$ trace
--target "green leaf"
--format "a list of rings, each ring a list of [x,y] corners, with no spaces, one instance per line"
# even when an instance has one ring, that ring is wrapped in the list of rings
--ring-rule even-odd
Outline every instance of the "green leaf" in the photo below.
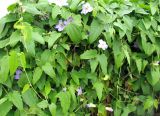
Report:
[[[26,67],[26,58],[24,53],[22,51],[19,55],[19,59],[20,61],[21,67],[23,67],[24,70]]]
[[[160,76],[159,68],[154,68],[156,69],[152,69],[151,72],[151,77],[150,78],[152,79],[152,83],[150,84],[155,85],[160,79],[159,74]]]
[[[39,80],[42,74],[42,69],[40,67],[36,67],[38,68],[35,68],[33,76],[33,80],[32,81],[33,85]]]
[[[8,101],[3,102],[5,103],[0,104],[0,116],[6,116],[8,112],[12,109],[12,103]]]
[[[146,29],[148,30],[151,26],[151,20],[147,18],[145,18],[144,20],[143,18],[143,23]]]
[[[59,6],[55,5],[52,9],[52,18],[53,20],[56,19],[57,15],[61,14],[61,11]]]
[[[48,107],[48,105],[49,105],[47,100],[44,100],[40,102],[37,104],[38,107],[44,109]]]
[[[157,110],[158,108],[159,103],[157,99],[155,99],[154,102],[154,106]]]
[[[48,95],[51,91],[51,86],[49,81],[48,80],[45,84],[45,95],[48,96]]]
[[[72,42],[74,42],[76,44],[80,43],[82,38],[81,30],[79,26],[76,25],[71,23],[70,25],[69,23],[68,27],[67,25],[65,29],[68,35]]]
[[[16,51],[12,51],[10,52],[9,61],[10,75],[13,75],[16,71],[19,65],[17,53]]]
[[[79,81],[79,79],[81,75],[76,71],[72,71],[71,74],[71,76],[75,83],[78,85],[80,84]]]
[[[150,72],[147,72],[146,76],[149,83],[153,86],[157,84],[160,79],[159,74],[159,68],[153,68],[155,69],[152,68]]]
[[[148,15],[150,13],[148,13],[142,8],[139,8],[135,9],[135,12],[141,14]]]
[[[56,116],[56,110],[57,106],[53,103],[49,105],[49,109],[52,115],[52,116]]]
[[[38,101],[38,99],[35,93],[32,89],[29,89],[23,93],[22,94],[23,101],[24,101],[27,105],[32,106],[36,105]]]
[[[47,62],[46,64],[42,66],[43,71],[52,78],[54,79],[56,76],[55,72],[52,65],[51,64]]]
[[[157,2],[156,1],[154,2],[150,2],[150,7],[152,15],[154,15],[156,12],[158,8],[157,6]]]
[[[96,57],[97,55],[97,50],[88,50],[86,51],[82,54],[80,56],[81,59],[91,59]]]
[[[132,7],[130,8],[122,8],[122,9],[118,11],[118,15],[122,16],[121,17],[127,14],[129,14],[135,9]]]
[[[120,27],[118,28],[122,30],[120,31],[123,31],[125,35],[127,29],[125,25],[121,22],[122,21],[118,19],[117,22],[114,22],[114,25],[118,27]]]
[[[123,110],[122,116],[128,116],[130,112],[132,112],[136,110],[136,106],[135,106],[132,104],[128,104],[127,107],[126,106]]]
[[[143,92],[144,95],[150,94],[151,92],[151,88],[149,84],[145,82],[141,81],[141,88]]]
[[[96,91],[99,101],[101,101],[103,89],[104,86],[102,82],[98,81],[95,83],[93,83],[93,85]]]
[[[33,32],[32,35],[33,39],[43,45],[45,44],[44,38],[42,36],[39,32]]]
[[[104,27],[98,20],[94,19],[91,24],[91,27],[89,37],[89,43],[92,43],[97,40],[97,39],[100,35],[102,32],[104,28]],[[97,28],[98,26],[98,30]]]
[[[144,51],[147,55],[150,55],[154,52],[155,48],[154,44],[152,44],[149,42],[147,42],[146,35],[145,33],[141,31],[141,36],[142,40],[141,38],[142,42],[142,47]]]
[[[66,57],[62,54],[57,54],[56,58],[57,56],[56,60],[57,58],[57,61],[61,66],[64,70],[67,70],[67,62]]]
[[[22,36],[20,35],[20,31],[15,31],[15,33],[14,31],[10,37],[10,39],[9,43],[11,47],[14,47],[18,42],[22,40]]]
[[[101,69],[104,75],[107,74],[107,64],[108,66],[107,57],[106,58],[105,54],[100,54],[102,55],[98,55],[97,58],[98,62],[100,63]]]
[[[144,109],[148,109],[152,107],[154,105],[154,101],[152,97],[150,96],[145,100],[144,105]]]
[[[0,42],[0,48],[3,48],[7,46],[9,42],[9,37],[8,39],[2,40]]]
[[[60,92],[60,94],[59,92],[57,96],[60,100],[62,109],[63,109],[63,113],[66,114],[67,114],[71,104],[70,95],[68,92]]]
[[[17,20],[17,18],[15,14],[11,14],[9,15],[8,15],[0,19],[0,35],[2,33],[7,22],[8,23],[13,22]]]
[[[123,51],[127,59],[129,66],[130,64],[130,55],[128,49],[129,48],[125,45],[123,45]]]
[[[0,105],[9,99],[6,98],[8,97],[4,97],[0,99]]]
[[[105,106],[103,104],[99,104],[98,107],[98,115],[101,116],[106,116],[107,115],[106,112]]]
[[[81,0],[73,0],[75,1],[72,0],[70,7],[71,10],[75,11],[76,10],[78,5],[80,1]]]
[[[117,69],[121,67],[123,63],[124,57],[125,57],[123,51],[122,52],[121,42],[118,40],[114,40],[113,44],[113,48],[114,58],[116,66]]]
[[[25,4],[27,5],[23,5],[23,9],[25,9],[25,12],[32,13],[30,14],[37,15],[42,15],[42,13],[36,8],[35,4]]]
[[[9,57],[7,56],[3,56],[2,60],[1,58],[0,61],[0,83],[3,83],[8,79],[9,75],[8,76],[9,72]]]
[[[25,22],[21,22],[22,19],[19,20],[19,21],[15,23],[14,28],[19,29],[20,29],[23,35],[23,37],[22,41],[28,53],[33,56],[35,55],[35,45],[34,41],[32,37],[32,27],[29,23]]]
[[[30,87],[30,85],[29,84],[25,84],[23,88],[22,93],[25,93]]]
[[[142,59],[137,59],[135,60],[138,71],[140,73],[142,69]]]
[[[61,33],[56,33],[58,32],[54,31],[51,33],[51,35],[48,40],[48,46],[50,49],[57,40],[58,40],[61,35]]]
[[[94,59],[92,59],[91,58],[90,63],[91,72],[94,73],[98,65],[98,61]]]
[[[74,104],[72,105],[76,106],[77,105],[77,101],[75,93],[75,89],[73,85],[69,86],[69,91],[71,95],[72,99],[74,102]]]
[[[14,92],[9,94],[9,99],[19,110],[23,110],[23,104],[22,100],[21,95],[18,91],[14,91]]]
[[[49,116],[47,114],[38,107],[37,106],[33,106],[29,108],[28,113],[33,115],[42,116]]]

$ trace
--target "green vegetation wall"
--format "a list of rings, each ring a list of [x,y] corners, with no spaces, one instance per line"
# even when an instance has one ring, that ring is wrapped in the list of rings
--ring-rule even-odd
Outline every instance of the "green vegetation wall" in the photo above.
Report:
[[[74,0],[23,0],[14,3],[8,7],[8,11],[0,20],[0,116],[29,116],[33,115],[44,116],[107,116],[151,116],[158,112],[158,105],[160,101],[160,39],[160,0]],[[1,14],[5,12],[0,12]]]

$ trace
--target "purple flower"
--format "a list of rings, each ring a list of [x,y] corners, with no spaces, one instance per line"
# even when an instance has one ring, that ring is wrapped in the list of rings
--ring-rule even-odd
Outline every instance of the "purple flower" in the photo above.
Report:
[[[16,70],[16,75],[19,75],[23,72],[19,69]]]
[[[57,25],[56,24],[55,28],[58,29],[58,31],[63,31],[65,27],[73,21],[73,19],[74,18],[70,17],[68,19],[64,21],[60,20],[59,21]]]
[[[59,20],[58,24],[54,27],[57,29],[59,30],[57,31],[63,31],[65,27],[65,25],[63,21],[61,20]]]
[[[23,72],[19,69],[18,70],[17,68],[16,73],[14,78],[17,80],[20,78],[20,74]]]
[[[19,80],[20,76],[21,75],[15,75],[15,80]]]
[[[77,90],[77,95],[79,96],[83,94],[82,89],[80,86]]]
[[[73,23],[73,19],[74,18],[70,17],[68,19],[64,21],[64,24],[67,25],[71,23],[72,21]]]

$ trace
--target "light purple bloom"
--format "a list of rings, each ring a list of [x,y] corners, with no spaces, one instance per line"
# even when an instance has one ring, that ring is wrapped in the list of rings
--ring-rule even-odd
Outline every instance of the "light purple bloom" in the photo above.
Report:
[[[23,72],[19,69],[16,70],[16,75],[19,75]]]
[[[16,73],[14,78],[17,80],[20,78],[20,74],[23,72],[19,69],[18,70],[17,68]]]
[[[61,20],[59,20],[58,24],[54,27],[57,29],[59,30],[57,31],[63,31],[65,27],[65,25],[63,21]]]
[[[73,19],[74,18],[70,17],[68,19],[64,21],[64,24],[67,25],[71,23],[72,21],[73,23]]]
[[[82,89],[80,86],[77,90],[77,95],[79,96],[83,94]]]
[[[21,75],[15,75],[15,80],[19,80],[20,76]]]

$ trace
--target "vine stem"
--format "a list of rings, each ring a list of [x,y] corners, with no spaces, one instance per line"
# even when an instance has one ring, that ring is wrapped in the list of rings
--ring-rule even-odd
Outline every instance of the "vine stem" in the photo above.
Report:
[[[40,99],[43,99],[34,88],[32,84],[31,83],[31,82],[25,69],[24,70],[25,74],[29,83],[29,84],[33,90],[38,96]]]
[[[84,104],[84,103],[80,105],[74,112],[77,112]],[[87,101],[84,102],[87,103]]]
[[[121,89],[127,92],[135,94],[139,94],[140,93],[133,92],[125,89],[117,85],[119,89]]]
[[[32,89],[40,99],[43,99],[39,94],[34,88],[31,82],[27,73],[25,69],[25,65],[24,67],[21,59],[20,62],[22,66],[26,76],[29,84]]]
[[[3,85],[2,83],[2,87],[6,93],[7,95],[8,93],[8,92],[4,86]]]

